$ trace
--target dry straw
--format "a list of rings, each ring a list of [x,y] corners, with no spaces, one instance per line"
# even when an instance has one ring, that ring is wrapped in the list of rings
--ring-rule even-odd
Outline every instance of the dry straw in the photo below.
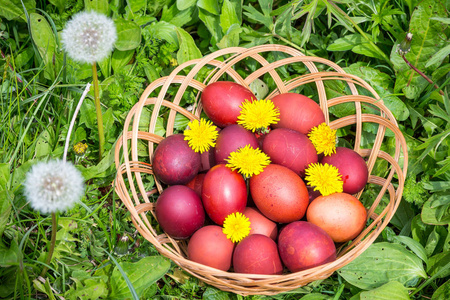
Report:
[[[322,58],[306,56],[294,48],[278,45],[263,45],[247,49],[238,47],[222,49],[204,57],[186,62],[176,68],[170,75],[152,82],[144,91],[139,101],[130,111],[125,122],[123,134],[116,145],[115,158],[117,173],[115,188],[118,195],[130,212],[134,224],[140,233],[163,255],[169,258],[188,273],[215,287],[242,295],[259,294],[271,295],[292,290],[316,280],[327,278],[340,268],[351,262],[371,245],[392,218],[400,202],[407,168],[407,145],[393,115],[370,85],[356,76],[344,72],[337,64]],[[265,98],[269,99],[277,94],[296,91],[304,85],[314,89],[326,120],[332,129],[344,128],[351,133],[349,137],[354,149],[366,159],[370,174],[377,163],[387,171],[384,178],[374,175],[369,175],[369,185],[379,190],[379,194],[373,197],[373,203],[368,209],[368,217],[372,220],[362,233],[349,244],[338,248],[338,260],[321,266],[295,273],[286,272],[282,275],[256,275],[225,272],[190,261],[186,256],[187,242],[172,239],[163,232],[158,231],[150,224],[156,224],[152,199],[155,194],[162,192],[163,186],[156,181],[157,188],[150,191],[144,188],[152,171],[150,160],[154,147],[164,138],[154,133],[158,116],[167,114],[166,136],[173,134],[176,114],[182,114],[191,120],[198,119],[202,110],[201,103],[197,102],[192,114],[179,105],[183,95],[187,89],[201,92],[207,84],[220,80],[231,80],[248,87],[255,79],[271,76],[277,87]],[[278,69],[284,66],[306,67],[306,72],[293,79],[283,80]],[[336,119],[328,112],[333,106],[351,105],[356,113]],[[368,126],[376,132],[376,139],[369,149],[361,149],[362,134]],[[244,62],[258,63],[258,68],[243,79],[237,70]],[[388,152],[382,151],[381,147],[387,133],[396,138],[395,150]],[[196,76],[202,68],[210,68],[212,71],[204,83],[196,80]],[[331,83],[346,87],[332,95],[327,93],[325,87]],[[271,61],[263,57],[277,57],[279,60]],[[280,55],[267,55],[276,51]],[[150,121],[144,124],[151,112]],[[364,191],[357,194],[358,199]]]

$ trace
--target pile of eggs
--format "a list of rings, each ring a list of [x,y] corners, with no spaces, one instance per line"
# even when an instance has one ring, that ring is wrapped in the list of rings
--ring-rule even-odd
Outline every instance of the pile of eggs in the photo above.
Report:
[[[325,122],[323,112],[315,101],[303,95],[290,93],[276,95],[271,100],[279,112],[279,121],[268,129],[268,134],[255,134],[236,123],[244,100],[257,101],[253,93],[245,87],[233,82],[219,81],[208,85],[202,92],[201,99],[204,112],[217,127],[219,131],[215,147],[201,154],[191,149],[183,134],[174,134],[165,138],[155,149],[152,159],[153,173],[159,181],[167,185],[155,204],[155,214],[160,227],[170,236],[176,239],[188,239],[187,257],[195,262],[225,271],[253,274],[282,274],[286,269],[295,272],[324,264],[336,260],[336,245],[352,240],[365,228],[367,217],[366,209],[354,195],[363,189],[368,179],[368,170],[364,159],[352,149],[337,147],[335,153],[325,156],[318,153],[307,135],[313,127]],[[343,181],[343,192],[323,196],[304,182],[305,170],[310,164],[319,163],[333,165],[338,169]],[[247,179],[237,172],[226,166],[226,160],[232,152],[249,145],[269,155],[271,162],[262,172]],[[250,222],[250,234],[237,243],[233,243],[223,232],[223,224],[226,217],[235,212],[242,213]]]

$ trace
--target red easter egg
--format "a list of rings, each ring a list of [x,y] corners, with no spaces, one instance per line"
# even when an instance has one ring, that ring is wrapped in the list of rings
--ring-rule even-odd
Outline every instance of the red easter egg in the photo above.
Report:
[[[238,172],[234,171],[222,164],[218,164],[212,168],[207,172],[203,181],[202,194],[202,200],[205,210],[210,218],[219,225],[222,225],[226,217],[230,214],[236,212],[243,212],[247,203],[247,188],[245,180]]]

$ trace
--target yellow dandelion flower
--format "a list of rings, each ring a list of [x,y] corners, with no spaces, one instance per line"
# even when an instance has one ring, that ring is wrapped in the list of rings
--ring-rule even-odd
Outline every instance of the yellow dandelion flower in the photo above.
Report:
[[[343,181],[341,175],[336,167],[328,164],[315,163],[310,165],[305,171],[305,180],[308,181],[308,185],[314,187],[314,191],[318,191],[324,196],[329,195],[334,193],[343,192]]]
[[[86,151],[88,147],[87,143],[79,142],[73,146],[73,149],[76,155],[83,155]]]
[[[190,147],[196,152],[202,153],[208,151],[210,148],[215,146],[215,140],[217,139],[218,133],[215,125],[213,125],[211,121],[203,119],[199,120],[193,120],[188,124],[188,128],[184,132],[185,140],[187,140]]]
[[[227,237],[229,239],[234,243],[241,241],[244,238],[249,235],[251,228],[250,229],[251,222],[250,224],[249,218],[241,213],[237,212],[236,213],[232,213],[227,216],[224,221],[223,226],[223,232]]]
[[[235,151],[230,153],[229,157],[225,160],[229,163],[225,165],[233,170],[237,169],[239,173],[243,174],[245,178],[250,178],[251,176],[260,174],[266,166],[270,164],[270,160],[268,156],[260,150],[252,148],[250,145],[246,145],[246,146]]]
[[[309,138],[315,147],[318,154],[324,153],[325,156],[328,156],[336,152],[336,134],[337,130],[332,129],[325,123],[321,123],[319,126],[313,127],[308,135]]]
[[[237,123],[242,125],[248,130],[254,132],[258,130],[264,130],[272,124],[276,124],[279,120],[279,110],[274,104],[271,100],[259,100],[251,102],[246,99],[240,107],[241,109],[238,119]]]

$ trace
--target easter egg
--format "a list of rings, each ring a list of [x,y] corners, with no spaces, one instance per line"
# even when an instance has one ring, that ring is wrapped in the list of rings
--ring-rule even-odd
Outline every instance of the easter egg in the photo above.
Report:
[[[233,256],[233,265],[235,273],[260,274],[264,274],[268,275],[277,274],[281,274],[283,270],[283,266],[278,253],[277,244],[270,238],[264,235],[258,234],[254,234],[246,237],[236,246]]]
[[[280,114],[280,121],[276,124],[272,125],[273,128],[287,128],[295,130],[304,134],[306,134],[314,127],[326,121],[324,115],[319,105],[313,100],[306,96],[295,93],[284,93],[275,96],[271,99],[275,106],[278,107]]]
[[[201,102],[204,112],[215,125],[222,128],[232,124],[236,124],[238,116],[240,115],[241,108],[240,107],[245,100],[251,101],[256,100],[256,98],[251,90],[237,83],[228,81],[217,81],[206,86],[201,95]]]
[[[216,141],[215,152],[215,157],[216,163],[226,163],[226,159],[229,157],[230,153],[235,151],[248,145],[255,149],[259,147],[258,141],[255,135],[240,125],[234,124],[235,125],[230,125],[221,130]]]
[[[309,197],[307,187],[301,178],[293,171],[283,166],[275,164],[270,164],[264,168],[263,172],[257,175],[253,175],[250,179],[250,192],[254,202],[263,215],[275,222],[283,223],[287,223],[299,220],[304,216],[309,202]]]
[[[296,221],[285,226],[280,232],[278,239],[278,248],[281,259],[283,263],[291,272],[295,272],[318,266],[336,260],[336,248],[334,243],[330,236],[322,229],[316,225],[305,221]]]
[[[158,198],[155,205],[155,214],[159,224],[164,231],[173,238],[181,239],[185,239],[189,237],[198,229],[203,226],[205,219],[205,214],[200,197],[191,189],[182,185],[173,185],[164,190]]]
[[[339,171],[342,177],[343,183],[343,192],[350,194],[356,194],[364,188],[368,181],[368,169],[364,159],[355,151],[351,149],[343,147],[337,147],[335,153],[328,156],[324,156],[321,161],[322,165],[323,164],[327,163],[336,167]]]
[[[243,212],[247,203],[247,188],[245,180],[238,172],[234,171],[222,164],[218,164],[209,170],[206,174],[203,180],[202,193],[202,201],[206,212],[211,219],[218,225],[222,225],[226,217],[230,214],[236,212]]]
[[[317,197],[309,206],[307,210],[307,221],[316,225],[323,229],[332,238],[334,242],[346,242],[355,238],[362,231],[366,224],[367,218],[367,213],[365,208],[359,200],[350,194],[342,193],[335,193],[330,195]]]
[[[222,231],[222,227],[215,225],[209,225],[199,229],[193,234],[188,243],[187,251],[189,260],[224,271],[227,271],[231,266],[233,250],[235,245],[232,241],[228,239]]]
[[[169,185],[182,185],[187,183],[193,179],[198,173],[200,168],[201,162],[200,154],[196,152],[189,147],[188,142],[184,139],[184,135],[180,134],[176,134],[169,136],[162,140],[154,151],[152,161],[152,169],[155,176],[162,182]]]
[[[264,137],[262,150],[271,158],[272,163],[282,165],[292,170],[301,176],[304,176],[304,171],[308,166],[309,164],[318,162],[318,156],[315,147],[306,135],[297,131],[286,128],[278,128],[271,131]]]

